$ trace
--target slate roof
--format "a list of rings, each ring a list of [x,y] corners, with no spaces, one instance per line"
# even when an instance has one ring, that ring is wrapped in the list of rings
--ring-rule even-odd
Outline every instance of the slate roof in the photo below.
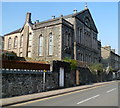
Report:
[[[16,33],[20,33],[21,29],[22,28],[18,29],[14,31],[4,35],[4,36]]]

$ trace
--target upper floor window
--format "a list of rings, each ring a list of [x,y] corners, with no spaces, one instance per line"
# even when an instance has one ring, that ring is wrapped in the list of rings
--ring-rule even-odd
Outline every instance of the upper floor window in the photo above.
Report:
[[[23,35],[21,35],[20,42],[20,47],[24,46],[23,45]]]
[[[18,40],[17,36],[15,36],[14,41],[14,48],[17,48]]]
[[[41,34],[39,37],[39,56],[43,56],[43,36]]]
[[[49,41],[48,46],[48,53],[49,55],[53,55],[53,49],[54,45],[53,38],[53,34],[51,32],[49,35],[49,39],[48,43]]]
[[[15,36],[14,41],[14,48],[16,48],[18,43],[18,38],[19,37]]]
[[[68,46],[68,32],[66,30],[65,35],[66,38],[65,45]]]
[[[82,39],[82,29],[80,28],[78,28],[78,33],[79,31],[78,36],[78,42],[81,43]]]
[[[70,48],[71,44],[71,34],[69,32],[68,37],[68,45]]]
[[[11,36],[8,40],[8,49],[12,48],[11,47],[11,40],[12,42],[11,38]]]
[[[32,40],[33,36],[31,32],[29,34],[29,46],[32,46]]]

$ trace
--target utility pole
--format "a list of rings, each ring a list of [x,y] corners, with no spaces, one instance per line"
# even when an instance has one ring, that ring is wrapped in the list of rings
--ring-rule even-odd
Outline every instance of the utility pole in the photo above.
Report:
[[[46,87],[46,81],[45,83],[46,79],[46,73],[45,75],[46,71],[45,69],[43,72],[43,91],[45,91]]]

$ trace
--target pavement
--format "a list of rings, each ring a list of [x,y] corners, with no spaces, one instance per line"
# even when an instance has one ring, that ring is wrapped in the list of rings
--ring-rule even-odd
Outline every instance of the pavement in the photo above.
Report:
[[[43,92],[32,94],[20,96],[15,97],[7,98],[0,99],[2,107],[3,106],[4,107],[16,104],[19,104],[32,101],[40,99],[49,98],[47,97],[57,96],[62,94],[71,93],[76,91],[83,90],[90,88],[98,87],[99,86],[106,85],[111,83],[115,83],[117,81],[111,81],[107,82],[95,83],[90,85],[86,85],[74,87],[67,88],[56,90],[49,91],[45,92]],[[96,96],[98,96],[97,94]]]

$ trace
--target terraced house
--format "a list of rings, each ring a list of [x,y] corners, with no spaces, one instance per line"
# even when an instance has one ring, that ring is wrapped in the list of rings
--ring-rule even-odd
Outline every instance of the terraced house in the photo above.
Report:
[[[52,19],[45,21],[41,22],[37,21],[34,23],[32,23],[31,18],[31,13],[27,13],[25,23],[23,27],[17,30],[5,35],[5,38],[4,49],[10,51],[14,51],[18,56],[23,57],[29,57],[38,60],[44,61],[61,60],[65,58],[66,57],[77,60],[89,63],[100,62],[101,60],[101,43],[98,39],[98,31],[91,14],[88,8],[86,6],[85,9],[79,12],[76,11],[78,10],[74,10],[74,13],[65,16],[61,15],[61,16],[56,18],[54,15]]]

